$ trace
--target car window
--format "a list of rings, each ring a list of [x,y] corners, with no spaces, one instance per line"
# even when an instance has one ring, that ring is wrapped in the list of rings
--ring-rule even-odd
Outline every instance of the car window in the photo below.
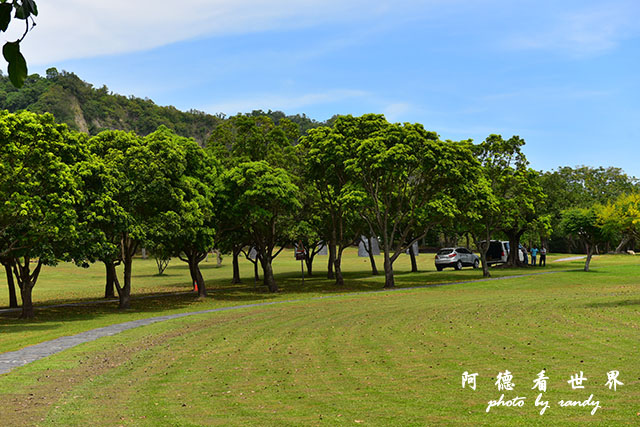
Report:
[[[451,248],[447,249],[441,249],[436,253],[439,255],[445,255],[449,254],[453,252],[453,249],[449,249]]]
[[[458,253],[462,253],[467,254],[470,252],[465,248],[458,248],[457,251]]]

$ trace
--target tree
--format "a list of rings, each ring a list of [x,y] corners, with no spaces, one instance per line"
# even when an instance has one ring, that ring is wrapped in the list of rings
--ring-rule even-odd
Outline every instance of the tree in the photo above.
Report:
[[[3,142],[0,146],[0,198],[3,202],[0,206],[0,259],[11,267],[21,294],[22,304],[21,318],[33,318],[32,291],[36,283],[43,264],[55,265],[59,259],[68,259],[68,243],[76,238],[77,210],[81,195],[74,171],[75,165],[87,156],[82,136],[69,131],[66,125],[56,124],[52,115],[38,115],[27,112],[16,114],[0,111],[0,136]],[[32,259],[37,261],[35,268],[31,266]]]
[[[292,241],[292,236],[288,233],[292,228],[293,216],[301,207],[299,190],[286,170],[270,166],[266,161],[240,163],[235,167],[223,173],[221,194],[218,199],[221,204],[217,211],[222,215],[236,219],[237,229],[246,229],[257,252],[257,257],[262,267],[264,284],[271,292],[277,292],[278,288],[273,274],[272,261],[282,250],[285,244]],[[233,222],[228,219],[222,221],[228,223]],[[276,246],[282,246],[277,251]]]
[[[570,236],[563,234],[563,230],[559,225],[562,219],[562,211],[576,207],[587,208],[596,203],[605,204],[612,202],[621,196],[638,190],[638,180],[625,174],[621,169],[612,167],[596,167],[581,166],[573,168],[566,166],[553,171],[540,173],[540,182],[547,197],[542,207],[542,213],[550,218],[550,225],[553,230],[549,237],[550,248],[555,251],[571,251],[574,243]]]
[[[219,124],[213,130],[206,147],[207,151],[225,167],[231,169],[242,163],[258,161],[266,161],[269,165],[288,171],[295,182],[295,172],[298,163],[293,145],[297,140],[299,135],[297,125],[284,117],[278,117],[277,121],[270,117],[256,111],[246,115],[239,114]],[[240,283],[239,257],[245,246],[254,247],[253,233],[244,226],[244,212],[238,212],[241,216],[236,218],[228,211],[221,211],[216,215],[218,224],[216,238],[221,249],[232,253],[233,274],[232,283]],[[256,278],[258,259],[254,260],[248,258],[245,251],[245,255],[254,265]]]
[[[603,227],[604,222],[601,213],[602,205],[596,205],[589,208],[574,208],[563,211],[561,226],[566,233],[574,236],[581,240],[585,247],[587,254],[584,270],[589,272],[590,262],[597,245],[605,239],[605,235]]]
[[[144,142],[155,155],[163,170],[161,198],[157,199],[157,213],[148,224],[149,231],[145,239],[155,247],[164,247],[168,254],[177,255],[180,259],[188,264],[192,282],[197,284],[200,297],[207,297],[206,285],[199,266],[213,247],[215,240],[215,231],[214,200],[218,187],[217,164],[195,141],[180,137],[165,127],[160,127],[157,131],[144,138]]]
[[[474,152],[481,164],[485,182],[488,187],[484,191],[487,196],[486,203],[482,203],[479,210],[482,232],[476,228],[475,235],[484,239],[476,242],[479,251],[486,256],[490,238],[495,232],[500,231],[504,232],[510,240],[510,250],[507,264],[513,266],[520,265],[518,253],[521,236],[537,222],[545,196],[538,180],[538,173],[528,167],[528,162],[521,148],[526,143],[519,136],[513,136],[506,141],[501,135],[492,134],[480,144],[474,146]],[[488,269],[483,267],[483,274],[488,274]]]
[[[113,202],[113,206],[102,214],[96,216],[92,227],[101,229],[110,245],[105,246],[100,258],[106,264],[108,281],[110,277],[118,293],[120,309],[127,309],[130,305],[132,263],[133,258],[141,243],[147,243],[153,247],[153,238],[157,238],[161,229],[171,227],[180,220],[175,213],[177,203],[185,192],[176,186],[185,172],[188,153],[171,135],[169,129],[161,128],[156,132],[140,139],[136,134],[119,131],[105,131],[92,138],[89,143],[91,152],[103,160],[107,177],[112,186],[105,187],[106,194],[95,191],[97,201],[104,197]],[[115,268],[121,262],[123,266],[123,278],[122,283],[115,273]],[[117,252],[112,251],[112,245],[117,245]]]
[[[119,308],[124,309],[129,308],[130,301],[132,261],[140,241],[145,235],[145,226],[144,222],[147,218],[147,203],[146,190],[143,177],[151,164],[151,158],[139,137],[133,133],[118,131],[105,131],[90,139],[89,146],[92,153],[104,163],[103,167],[93,173],[90,180],[84,179],[88,188],[86,192],[89,196],[88,206],[95,214],[88,217],[90,221],[85,228],[101,234],[96,234],[96,252],[88,259],[97,258],[105,264],[106,272],[105,298],[113,294],[113,287],[117,290],[119,301]],[[117,277],[116,267],[122,263],[124,268],[122,283]],[[103,203],[103,199],[109,200],[108,204]]]
[[[359,193],[362,201],[361,215],[375,235],[380,236],[384,254],[385,288],[394,287],[393,263],[401,253],[416,241],[424,237],[430,228],[462,213],[458,201],[464,199],[464,194],[473,183],[478,171],[478,162],[473,156],[469,142],[440,141],[436,133],[427,131],[419,124],[390,124],[380,115],[366,115],[359,118],[348,117],[336,119],[336,127],[340,121],[359,130],[354,139],[353,157],[346,160],[345,168],[357,190],[351,192],[353,198]],[[409,240],[409,234],[413,234],[413,239]],[[421,229],[420,235],[414,232]]]
[[[624,248],[632,241],[640,239],[640,193],[634,192],[635,193],[623,194],[603,207],[603,216],[605,219],[604,227],[608,235],[619,239],[615,252],[619,253],[623,252]]]
[[[302,138],[298,148],[302,163],[304,181],[312,184],[317,195],[317,212],[321,215],[324,210],[328,218],[329,231],[328,236],[330,271],[329,276],[335,277],[336,285],[342,286],[344,282],[341,267],[342,254],[345,248],[356,242],[359,238],[359,234],[354,225],[359,219],[357,208],[363,197],[352,184],[351,179],[346,170],[346,163],[353,154],[354,143],[362,130],[357,127],[356,120],[351,117],[342,117],[335,122],[334,128],[324,127],[310,130],[308,135]]]
[[[249,116],[240,114],[227,120],[215,127],[207,144],[207,149],[226,166],[235,165],[243,162],[254,161],[267,161],[271,166],[278,167],[291,171],[298,164],[293,145],[298,139],[297,125],[286,119],[282,119],[277,126],[269,116]]]

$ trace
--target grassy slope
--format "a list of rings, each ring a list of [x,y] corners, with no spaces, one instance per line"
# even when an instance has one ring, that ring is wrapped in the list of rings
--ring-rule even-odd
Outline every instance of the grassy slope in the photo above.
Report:
[[[593,422],[603,425],[639,423],[640,369],[638,358],[640,295],[637,282],[640,265],[631,257],[602,257],[593,264],[598,270],[586,274],[578,271],[515,279],[398,292],[351,295],[197,316],[148,326],[80,346],[0,377],[1,410],[5,423],[19,422],[21,416],[38,424],[240,425],[253,424],[279,425],[366,424],[370,425],[481,424],[551,424]],[[527,396],[527,404],[523,409],[501,408],[485,413],[487,401],[500,397],[494,383],[497,372],[508,369],[514,374],[515,390],[504,397]],[[230,288],[219,293],[227,297],[205,302],[180,301],[184,310],[219,304],[236,304],[270,295],[253,293],[250,289]],[[541,417],[532,405],[537,393],[530,389],[538,372],[544,368],[550,378],[546,398],[554,405]],[[463,279],[478,275],[475,271],[400,275],[401,284],[422,283],[426,280]],[[592,392],[602,407],[593,418],[585,408],[560,408],[554,403],[561,399],[586,399]],[[353,271],[348,286],[354,289],[380,287],[380,281],[357,276],[361,260],[351,256],[348,264]],[[302,290],[294,278],[282,278],[288,292],[275,298],[318,295],[319,291],[313,280]],[[460,374],[466,370],[479,373],[477,392],[460,388]],[[604,387],[607,370],[617,369],[624,384],[616,393]],[[566,381],[581,369],[589,379],[584,390],[572,390]],[[131,316],[105,312],[95,318],[64,323],[87,326],[96,321]],[[32,331],[32,341],[46,336]],[[58,329],[45,320],[38,325]],[[580,261],[563,266],[578,268]],[[58,313],[57,321],[70,314]]]

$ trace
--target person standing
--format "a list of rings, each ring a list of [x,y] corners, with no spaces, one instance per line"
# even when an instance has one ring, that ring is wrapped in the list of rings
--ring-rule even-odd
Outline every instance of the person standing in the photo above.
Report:
[[[542,246],[540,251],[540,255],[539,266],[545,266],[546,268],[546,257],[547,251],[545,247],[543,246]]]
[[[538,251],[537,247],[535,245],[531,250],[531,264],[532,266],[536,266],[536,258]]]

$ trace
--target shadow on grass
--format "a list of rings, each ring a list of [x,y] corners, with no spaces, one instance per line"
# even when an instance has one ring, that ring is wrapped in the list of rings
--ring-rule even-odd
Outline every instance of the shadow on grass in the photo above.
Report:
[[[45,305],[72,304],[72,306],[44,307],[36,310],[36,319],[31,321],[18,320],[19,312],[0,313],[0,330],[15,332],[59,327],[55,322],[84,321],[121,313],[141,313],[150,315],[168,311],[196,311],[202,309],[197,294],[192,291],[191,284],[181,281],[163,285],[163,291],[151,292],[149,288],[142,288],[132,294],[131,309],[124,311],[117,309],[117,299],[110,301],[93,297],[51,300],[46,301]],[[345,285],[336,287],[335,280],[326,278],[326,272],[318,271],[311,277],[306,276],[303,282],[299,272],[288,271],[274,275],[281,291],[277,295],[269,292],[260,279],[256,286],[252,276],[243,277],[243,283],[235,285],[230,284],[230,278],[206,280],[209,299],[227,302],[237,302],[243,304],[273,300],[280,295],[291,295],[291,299],[301,294],[314,294],[319,295],[382,290],[384,285],[384,275],[382,271],[376,276],[372,276],[370,271],[347,271],[343,273]],[[482,270],[465,269],[460,271],[447,271],[439,272],[428,270],[413,273],[409,271],[395,271],[396,288],[401,288],[460,282],[482,279]],[[492,278],[548,271],[553,269],[492,269]],[[174,270],[187,268],[186,264],[173,266]],[[212,263],[204,270],[217,267]],[[167,292],[178,292],[171,295]]]
[[[640,299],[633,300],[627,299],[628,300],[614,301],[610,302],[592,303],[586,304],[585,307],[594,308],[605,308],[618,307],[629,306],[640,305]]]

